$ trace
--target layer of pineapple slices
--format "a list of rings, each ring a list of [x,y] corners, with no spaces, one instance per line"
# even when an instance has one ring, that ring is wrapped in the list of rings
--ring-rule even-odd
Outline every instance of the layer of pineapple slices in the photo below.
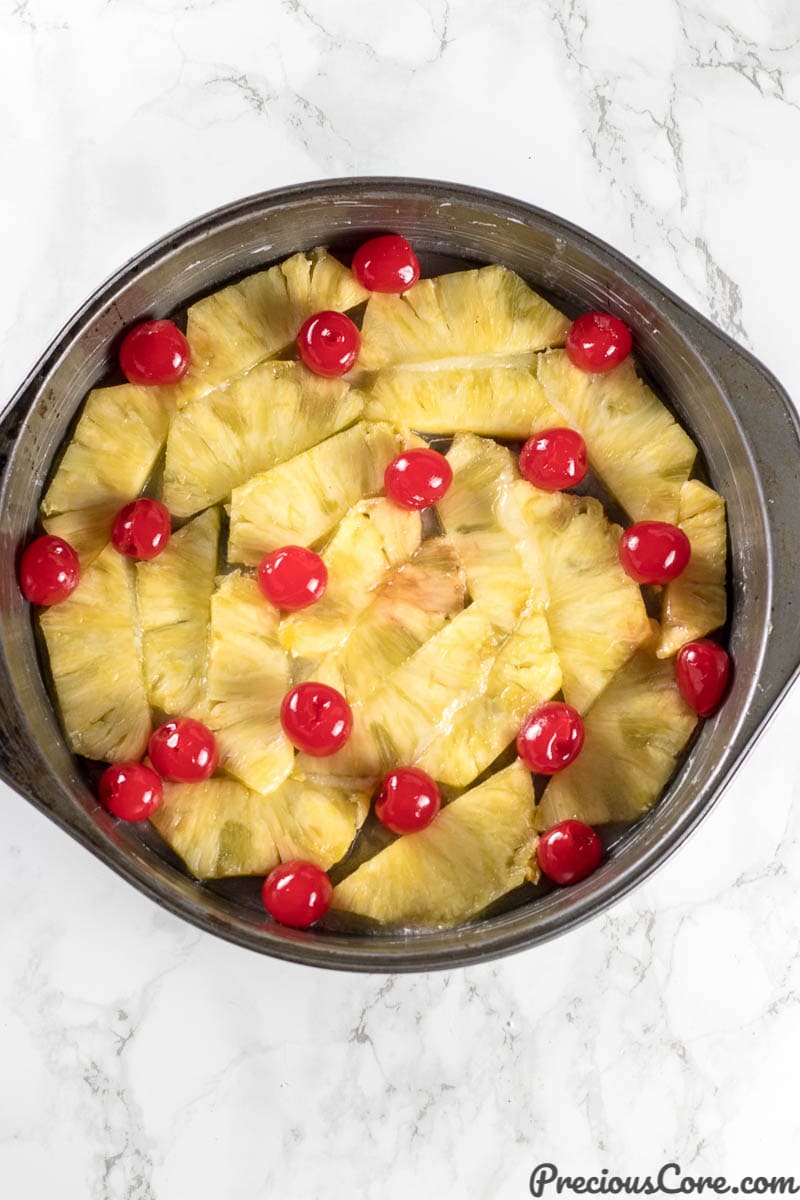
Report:
[[[496,367],[480,369],[461,369],[421,370],[397,368],[379,372],[365,392],[365,416],[371,420],[391,421],[422,433],[439,434],[466,432],[497,437],[525,439],[532,433],[561,423],[561,418],[548,401],[534,369]]]
[[[473,361],[489,355],[501,359],[562,344],[571,322],[528,286],[518,275],[499,264],[425,279],[401,295],[373,293],[367,305],[363,323],[359,367],[368,371],[398,364],[423,363],[462,358]]]
[[[85,571],[77,588],[69,598],[41,612],[40,623],[47,647],[52,677],[68,742],[74,752],[89,758],[113,762],[142,757],[152,728],[137,640],[133,565],[109,545]]]
[[[162,807],[151,817],[152,824],[198,879],[267,874],[281,859],[301,858],[327,869],[346,855],[368,812],[369,794],[288,778],[269,796],[260,795],[235,780],[215,777],[204,782],[189,784],[165,783]]]
[[[422,533],[421,518],[419,512],[401,509],[385,498],[381,497],[358,502],[344,517],[321,554],[328,573],[328,583],[324,595],[308,608],[286,615],[281,622],[279,637],[283,647],[303,659],[317,659],[334,649],[345,640],[359,616],[372,600],[374,591],[391,569],[406,561],[420,545]]]
[[[315,546],[330,533],[353,505],[363,498],[375,495],[382,490],[385,468],[409,441],[389,425],[360,422],[310,449],[263,473],[234,489],[231,495],[228,558],[231,563],[257,564],[266,552],[288,544]]]
[[[205,662],[211,599],[217,571],[220,518],[218,509],[209,509],[178,530],[157,558],[136,563],[139,617],[142,631],[142,651],[145,683],[150,704],[170,715],[185,713],[200,700]]]
[[[725,503],[722,497],[698,480],[689,480],[681,490],[678,523],[690,539],[692,550],[690,562],[681,575],[665,587],[662,617],[662,633],[657,652],[659,657],[668,657],[676,653],[683,645],[717,629],[725,623],[727,613],[726,568],[727,541]]]
[[[426,830],[401,837],[361,866],[334,889],[333,908],[393,927],[430,927],[455,925],[474,917],[504,895],[539,875],[535,859],[534,800],[531,778],[519,760],[446,806]]]
[[[163,480],[163,500],[174,514],[184,517],[226,498],[234,488],[263,471],[311,447],[359,419],[363,399],[342,380],[321,378],[295,362],[264,362],[231,383],[187,404],[175,415],[168,433]]]
[[[676,687],[673,662],[655,657],[655,639],[634,654],[597,699],[584,718],[585,740],[581,754],[572,764],[549,781],[537,810],[537,828],[541,831],[564,819],[576,819],[592,825],[614,822],[629,822],[641,816],[659,797],[675,769],[679,757],[697,724],[697,714],[686,705]]]
[[[157,394],[159,390],[123,385],[92,390],[86,399],[77,425],[42,500],[41,517],[47,532],[67,539],[78,554],[83,567],[87,567],[108,543],[111,523],[118,509],[139,495],[153,470],[166,438],[172,406]]]
[[[444,539],[433,538],[424,542],[410,560],[391,571],[385,578],[341,645],[324,657],[311,673],[314,679],[337,688],[352,703],[365,698],[386,679],[387,675],[408,659],[443,626],[449,617],[463,608],[465,591],[463,576],[454,548]]]
[[[582,712],[588,708],[618,670],[652,634],[639,586],[625,573],[619,561],[618,550],[621,529],[607,520],[602,506],[596,499],[540,490],[521,480],[514,488],[548,595],[547,618],[554,646],[562,666],[564,699]]]
[[[279,716],[281,701],[290,687],[289,659],[278,640],[279,614],[264,598],[255,579],[236,571],[221,578],[211,600],[211,616],[205,686],[201,701],[191,713],[215,732],[222,768],[254,791],[265,794],[275,790],[292,771],[295,751],[283,732]]]
[[[696,446],[655,394],[637,376],[633,361],[629,358],[612,371],[600,375],[590,374],[572,365],[564,351],[553,351],[538,357],[538,375],[549,401],[561,415],[563,421],[579,431],[585,439],[591,466],[633,520],[652,519],[675,523],[678,516],[681,488],[690,475],[697,453]]]

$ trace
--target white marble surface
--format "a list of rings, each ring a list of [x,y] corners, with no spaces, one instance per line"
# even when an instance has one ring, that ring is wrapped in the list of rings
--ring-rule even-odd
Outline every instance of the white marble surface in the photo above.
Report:
[[[789,1170],[800,1127],[795,1082],[799,1044],[800,792],[800,694],[795,690],[720,805],[688,845],[646,886],[601,919],[544,949],[489,966],[430,977],[372,978],[326,974],[266,961],[205,936],[159,910],[99,865],[9,790],[0,799],[0,1194],[10,1200],[249,1200],[335,1197],[518,1200],[534,1164],[549,1159],[570,1172],[647,1170],[670,1158],[706,1173]],[[427,175],[486,185],[555,210],[615,244],[753,348],[800,397],[800,371],[795,324],[800,126],[800,17],[795,0],[421,0],[306,0],[0,0],[0,127],[2,131],[0,371],[5,396],[78,303],[127,256],[180,222],[247,192],[294,181],[359,172]]]

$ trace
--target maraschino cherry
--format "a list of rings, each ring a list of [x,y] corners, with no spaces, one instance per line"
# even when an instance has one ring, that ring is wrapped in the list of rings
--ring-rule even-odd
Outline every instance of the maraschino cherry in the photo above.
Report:
[[[353,256],[352,271],[359,283],[369,291],[385,293],[402,293],[418,281],[420,270],[420,264],[409,242],[403,236],[390,234],[376,237],[364,242]]]
[[[120,346],[119,355],[120,366],[128,382],[141,386],[168,385],[178,383],[187,373],[191,360],[191,349],[185,336],[171,320],[153,320],[140,323],[127,333]]]
[[[686,703],[703,717],[710,717],[719,706],[728,686],[731,672],[731,660],[725,649],[711,639],[703,639],[683,645],[677,655],[675,665],[676,682],[681,695]]]
[[[575,486],[581,482],[586,475],[588,463],[586,444],[579,432],[569,428],[556,427],[542,431],[530,437],[521,450],[519,458],[519,468],[523,477],[538,488],[549,491],[556,491]]]
[[[547,830],[538,841],[537,855],[540,868],[549,879],[562,886],[574,884],[592,874],[601,861],[603,852],[600,840],[592,827],[576,820],[565,820]]]
[[[691,544],[685,532],[677,526],[666,522],[654,521],[642,521],[627,527],[620,540],[619,549],[620,562],[627,574],[639,584],[664,585],[677,578],[687,568],[691,555]]]
[[[632,347],[632,335],[628,326],[618,318],[603,312],[590,312],[578,317],[573,323],[566,337],[565,346],[566,353],[573,365],[589,373],[605,373],[615,368],[630,354]]]
[[[357,327],[346,314],[335,311],[323,311],[310,316],[302,326],[297,336],[297,345],[301,359],[311,371],[323,377],[334,378],[345,374],[354,366],[360,347],[360,335]]]
[[[344,696],[337,690],[325,684],[307,681],[296,686],[284,697],[281,707],[280,716],[284,732],[293,745],[310,756],[321,757],[332,755],[344,745],[351,733],[353,720],[351,708]]]
[[[441,796],[435,781],[423,770],[413,767],[404,767],[392,771],[385,777],[374,806],[375,815],[385,827],[398,834],[406,834],[420,831],[428,826],[435,818],[441,806]]]
[[[199,782],[209,778],[215,771],[219,758],[216,742],[213,732],[200,722],[191,718],[176,718],[163,724],[152,733],[149,741],[148,752],[152,765],[163,779],[176,782]]]
[[[162,780],[153,770],[138,762],[124,762],[110,765],[103,773],[99,782],[99,792],[101,801],[108,811],[120,819],[135,822],[144,820],[157,810],[162,802],[163,794]]]
[[[429,448],[409,449],[396,457],[387,467],[384,474],[385,489],[388,497],[397,506],[411,510],[420,510],[441,499],[452,483],[453,475],[449,462],[443,455]]]
[[[69,543],[56,536],[46,535],[35,539],[27,546],[22,555],[20,566],[20,585],[24,596],[29,602],[42,606],[50,606],[65,600],[76,588],[80,579],[80,567],[77,554]]]
[[[308,928],[319,920],[329,908],[333,891],[331,883],[326,873],[313,863],[293,859],[278,866],[267,876],[262,889],[262,897],[265,908],[273,919],[283,925],[296,928]]]
[[[319,600],[326,590],[328,576],[325,564],[319,555],[305,547],[290,545],[270,552],[262,559],[257,572],[258,584],[263,594],[275,607],[288,611],[296,611],[307,607]]]
[[[528,715],[520,729],[516,742],[518,754],[532,772],[545,775],[553,775],[564,769],[577,758],[584,744],[584,725],[578,712],[571,705],[557,701],[551,701],[536,708]]]
[[[149,560],[159,555],[167,547],[171,532],[171,519],[169,511],[164,504],[156,500],[144,497],[125,505],[117,514],[111,527],[111,542],[120,554],[134,559]]]

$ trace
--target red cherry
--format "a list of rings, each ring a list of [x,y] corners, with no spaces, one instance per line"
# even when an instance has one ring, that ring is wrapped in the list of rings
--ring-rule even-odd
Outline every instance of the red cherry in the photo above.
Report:
[[[382,824],[396,834],[406,834],[419,831],[427,827],[438,814],[441,804],[440,793],[435,781],[425,772],[413,766],[394,770],[385,777],[374,806],[375,814]]]
[[[216,742],[213,732],[200,722],[190,718],[177,718],[166,722],[154,731],[149,740],[148,753],[153,766],[163,779],[176,782],[199,782],[209,778],[215,771],[219,758]]]
[[[113,764],[106,768],[99,781],[99,791],[101,802],[114,816],[127,821],[141,821],[147,818],[161,806],[163,795],[162,781],[154,771],[141,763],[127,762]]]
[[[731,671],[731,660],[725,649],[711,639],[703,639],[683,645],[676,658],[675,672],[678,689],[685,702],[703,717],[710,717],[718,707],[727,688]]]
[[[664,585],[677,578],[685,569],[691,558],[691,544],[686,534],[677,526],[665,522],[653,521],[642,521],[629,526],[622,535],[619,546],[619,559],[626,573],[639,584]]]
[[[333,890],[329,877],[321,868],[310,862],[296,860],[285,862],[273,869],[264,881],[262,892],[264,906],[272,918],[281,924],[296,928],[308,928],[319,920],[327,911],[330,906]]]
[[[179,382],[187,373],[191,359],[191,350],[187,339],[171,320],[154,320],[141,323],[129,331],[122,341],[119,352],[120,367],[128,382],[142,386],[168,385]]]
[[[578,485],[587,473],[587,453],[585,441],[577,431],[567,428],[550,428],[534,435],[524,444],[519,457],[519,469],[524,478],[539,488],[549,491],[556,491]]]
[[[605,373],[616,367],[630,354],[632,347],[632,334],[628,326],[618,318],[604,312],[590,312],[578,317],[573,323],[566,337],[565,346],[566,352],[573,365],[589,373]]]
[[[76,588],[80,579],[80,567],[77,554],[69,543],[58,537],[47,535],[33,540],[23,552],[20,565],[20,585],[24,596],[29,602],[42,606],[49,606],[65,600]]]
[[[276,607],[289,611],[306,608],[320,599],[326,590],[328,578],[327,568],[319,555],[308,549],[298,546],[286,546],[268,554],[262,559],[257,572],[258,583],[265,597]]]
[[[527,716],[520,729],[516,743],[519,756],[534,773],[552,775],[566,768],[580,753],[584,742],[584,725],[578,712],[571,706],[562,702],[552,701],[539,706]]]
[[[291,742],[300,750],[313,757],[323,757],[333,754],[345,744],[352,730],[353,719],[351,708],[344,696],[335,689],[324,684],[311,681],[297,685],[283,699],[280,715],[284,731]]]
[[[399,454],[387,467],[384,474],[384,482],[387,495],[397,506],[411,510],[423,509],[441,499],[452,483],[453,474],[449,463],[443,455],[432,449],[412,449]]]
[[[349,317],[337,311],[324,311],[315,314],[306,320],[297,336],[297,344],[301,359],[310,370],[319,375],[331,378],[343,375],[354,366],[360,347],[360,335],[358,329]]]
[[[114,520],[111,530],[111,542],[119,553],[131,558],[149,560],[159,555],[167,546],[171,533],[171,519],[169,511],[161,502],[148,498],[141,498],[126,505],[120,510]]]
[[[383,235],[371,239],[362,244],[355,253],[352,263],[352,271],[359,283],[370,291],[385,293],[403,293],[418,280],[420,273],[419,261],[408,241],[400,235]]]
[[[566,820],[553,826],[544,833],[538,842],[537,851],[538,862],[543,873],[554,882],[561,885],[575,884],[593,873],[601,861],[603,851],[600,840],[592,827],[576,820]]]

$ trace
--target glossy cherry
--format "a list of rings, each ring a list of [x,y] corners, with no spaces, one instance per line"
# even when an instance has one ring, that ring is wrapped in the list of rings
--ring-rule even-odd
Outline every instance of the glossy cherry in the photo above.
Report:
[[[685,569],[691,559],[691,544],[686,534],[676,525],[658,521],[642,521],[629,526],[622,535],[619,546],[619,559],[626,573],[639,584],[664,585],[677,578]]]
[[[122,341],[119,352],[119,361],[123,374],[130,383],[142,386],[151,386],[175,384],[187,374],[191,360],[191,349],[185,336],[171,320],[153,320],[141,323],[129,331]]]
[[[428,826],[435,818],[441,808],[441,795],[435,782],[426,772],[414,767],[405,767],[393,771],[385,777],[374,806],[375,814],[384,826],[398,834],[406,834],[420,831]]]
[[[167,546],[171,533],[171,519],[169,511],[163,503],[149,498],[141,498],[124,506],[115,517],[111,530],[111,542],[119,553],[134,559],[150,560],[159,555]]]
[[[102,774],[99,783],[99,795],[104,807],[115,816],[123,820],[136,822],[144,820],[157,810],[162,803],[163,793],[162,781],[155,771],[138,762],[124,762],[110,765]]]
[[[198,782],[209,778],[215,771],[219,758],[216,742],[213,732],[200,722],[191,718],[176,718],[166,722],[156,729],[150,737],[148,751],[151,763],[162,778],[174,782]]]
[[[578,712],[571,706],[563,702],[551,701],[536,708],[527,716],[520,729],[516,743],[519,756],[534,773],[548,775],[557,773],[567,767],[580,754],[584,741],[584,725]]]
[[[556,427],[536,433],[524,444],[519,457],[519,469],[525,479],[543,490],[556,491],[575,486],[581,482],[586,475],[588,463],[586,444],[579,432],[569,428]]]
[[[327,874],[319,867],[312,863],[299,860],[291,860],[278,865],[265,879],[262,890],[263,903],[270,916],[279,923],[293,928],[308,928],[319,920],[330,907],[333,889]]]
[[[301,359],[309,369],[320,376],[332,378],[343,375],[352,368],[356,361],[360,347],[360,335],[357,327],[346,314],[335,311],[322,311],[308,318],[297,335],[297,344]]]
[[[402,293],[416,283],[420,274],[420,264],[409,242],[400,235],[389,234],[372,238],[361,245],[355,253],[352,263],[352,271],[359,283],[369,291],[387,293]]]
[[[604,312],[590,312],[578,317],[573,323],[566,337],[565,348],[570,361],[578,368],[591,373],[605,373],[616,367],[630,354],[632,347],[632,335],[628,326],[618,318]]]
[[[676,658],[675,672],[678,689],[686,703],[703,717],[711,716],[719,706],[726,691],[731,673],[731,660],[725,649],[717,643],[709,639],[703,639],[683,645]]]
[[[20,564],[20,585],[25,598],[32,603],[42,606],[54,605],[66,599],[76,588],[80,579],[80,567],[77,554],[69,543],[55,536],[45,535],[33,540],[23,552]]]
[[[284,697],[280,713],[282,725],[286,735],[295,747],[311,756],[322,757],[333,754],[344,745],[351,733],[353,720],[350,706],[342,694],[330,686],[315,682],[306,682],[296,686]]]
[[[411,510],[420,510],[440,500],[451,485],[453,476],[451,466],[443,455],[432,449],[422,448],[405,451],[396,457],[387,467],[384,474],[385,489],[388,497],[397,506]]]
[[[539,839],[537,853],[539,865],[544,875],[559,885],[575,884],[593,873],[601,861],[603,852],[600,840],[592,827],[576,820],[565,820],[547,830]]]
[[[326,566],[320,556],[307,548],[290,545],[271,552],[262,559],[257,572],[258,585],[265,596],[274,606],[287,611],[293,611],[305,608],[319,600],[326,590],[328,577]]]

